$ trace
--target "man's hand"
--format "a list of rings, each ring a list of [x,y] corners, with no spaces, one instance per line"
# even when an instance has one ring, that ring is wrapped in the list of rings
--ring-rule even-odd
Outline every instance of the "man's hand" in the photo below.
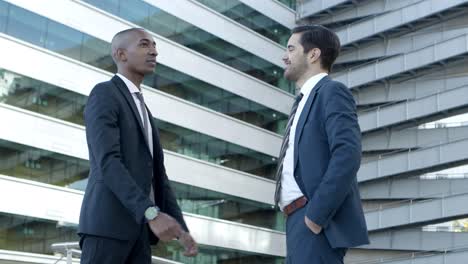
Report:
[[[179,224],[175,219],[168,215],[164,213],[160,212],[158,216],[154,219],[148,222],[149,226],[151,230],[154,234],[156,236],[161,240],[167,242],[179,237],[183,234],[183,230]]]
[[[183,232],[179,239],[180,244],[185,248],[184,255],[189,257],[193,257],[197,255],[198,253],[198,246],[197,244],[191,235],[187,232]]]
[[[310,230],[314,233],[318,235],[321,232],[322,228],[322,227],[316,224],[312,221],[306,216],[305,217],[305,223]]]

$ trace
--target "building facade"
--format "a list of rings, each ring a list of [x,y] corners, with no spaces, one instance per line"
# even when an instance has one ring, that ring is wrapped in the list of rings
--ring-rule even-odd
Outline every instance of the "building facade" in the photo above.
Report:
[[[155,73],[145,79],[143,87],[147,103],[159,128],[168,175],[191,231],[200,244],[200,254],[194,259],[184,258],[178,243],[162,243],[153,249],[153,255],[176,263],[237,264],[264,263],[283,264],[285,253],[284,216],[273,209],[274,173],[283,132],[293,100],[294,86],[284,79],[282,58],[291,28],[300,23],[322,24],[334,29],[344,46],[331,76],[351,88],[358,105],[360,123],[363,135],[363,161],[358,177],[372,244],[349,252],[345,262],[352,263],[385,259],[394,264],[413,258],[448,258],[454,261],[468,258],[468,237],[462,232],[453,232],[434,225],[464,218],[468,215],[468,183],[462,167],[456,174],[445,170],[467,164],[468,128],[463,121],[454,126],[436,121],[468,112],[467,57],[468,51],[468,0],[309,0],[301,1],[287,0],[50,0],[44,1],[0,0],[0,263],[54,263],[58,260],[50,246],[54,243],[78,241],[76,233],[80,206],[89,171],[83,112],[89,92],[96,83],[110,79],[116,71],[110,55],[110,40],[116,32],[131,27],[141,27],[150,32],[156,41],[159,54]]]
[[[162,243],[153,249],[153,255],[182,263],[281,263],[284,255],[284,216],[272,209],[273,177],[282,134],[292,102],[294,87],[284,79],[281,58],[289,33],[295,22],[295,11],[285,3],[271,0],[265,1],[266,5],[258,7],[254,1],[180,0],[176,1],[150,0],[97,0],[71,1],[54,0],[50,1],[0,1],[0,48],[2,52],[0,66],[0,118],[2,125],[0,136],[0,237],[1,261],[37,258],[40,264],[52,255],[51,243],[78,241],[76,233],[79,209],[89,170],[83,113],[89,91],[97,83],[110,79],[116,70],[110,55],[110,40],[116,32],[131,27],[141,27],[150,32],[156,41],[159,54],[156,72],[145,79],[143,87],[147,103],[158,125],[165,154],[168,174],[191,231],[200,244],[200,255],[193,259],[184,258],[177,243]]]
[[[468,1],[456,0],[389,0],[325,1],[311,0],[298,3],[297,17],[310,23],[322,24],[331,28],[337,33],[341,41],[342,49],[332,76],[347,85],[352,91],[358,106],[359,121],[362,132],[363,158],[358,175],[358,180],[371,242],[368,246],[350,250],[346,259],[346,263],[465,263],[468,258],[468,233],[461,227],[462,219],[467,217],[466,203],[468,198],[467,159],[466,145],[468,137],[467,117],[468,89],[467,47],[468,39]]]

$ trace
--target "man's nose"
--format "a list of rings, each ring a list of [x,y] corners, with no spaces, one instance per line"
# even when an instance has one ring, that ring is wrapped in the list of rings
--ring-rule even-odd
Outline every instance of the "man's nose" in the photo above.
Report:
[[[157,49],[153,47],[154,48],[152,48],[149,50],[149,54],[153,56],[157,56],[158,54],[157,50],[155,50]]]

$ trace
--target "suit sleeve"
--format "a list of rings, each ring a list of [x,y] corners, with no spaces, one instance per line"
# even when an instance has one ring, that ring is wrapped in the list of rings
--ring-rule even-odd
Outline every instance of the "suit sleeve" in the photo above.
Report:
[[[352,188],[352,184],[356,179],[356,175],[360,166],[361,156],[361,134],[357,118],[355,101],[347,87],[341,84],[337,84],[337,86],[329,87],[322,87],[326,89],[324,98],[325,102],[324,115],[324,127],[328,141],[329,149],[331,155],[327,169],[323,176],[322,180],[312,197],[306,208],[306,214],[310,220],[325,228],[333,217],[338,209],[341,205]]]
[[[114,98],[106,92],[106,87],[98,85],[93,90],[89,96],[85,110],[85,117],[86,133],[90,154],[95,158],[97,167],[102,177],[103,182],[111,191],[134,218],[138,224],[144,223],[144,213],[147,208],[154,205],[149,198],[136,183],[123,163],[120,145],[120,132],[118,120],[119,116],[118,105]]]
[[[170,216],[174,217],[186,232],[190,232],[187,226],[183,217],[183,215],[179,206],[177,202],[176,197],[172,189],[168,178],[166,174],[164,174],[166,179],[165,180],[164,192],[165,202],[165,210]]]
[[[163,190],[164,204],[163,211],[174,218],[182,227],[186,232],[190,232],[186,224],[181,210],[177,202],[176,197],[172,189],[170,182],[168,178],[164,164],[164,154],[161,147],[159,149],[161,160],[162,169],[164,180],[163,179],[164,185]]]

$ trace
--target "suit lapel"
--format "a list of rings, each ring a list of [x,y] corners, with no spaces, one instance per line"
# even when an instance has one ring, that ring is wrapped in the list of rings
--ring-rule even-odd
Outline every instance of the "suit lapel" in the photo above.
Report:
[[[298,158],[298,144],[301,138],[304,126],[306,122],[312,107],[313,103],[315,100],[316,96],[323,84],[329,81],[329,77],[325,76],[317,83],[311,92],[311,93],[307,99],[306,103],[303,108],[298,121],[295,132],[294,149],[294,167],[295,169],[297,164]]]
[[[140,133],[141,131],[143,138],[145,134],[143,124],[138,110],[134,100],[130,92],[127,87],[121,78],[117,76],[114,76],[111,80],[118,88],[123,95],[130,107],[133,113],[135,118],[136,118],[140,128]],[[147,143],[146,140],[145,140],[147,146],[149,151],[148,141]]]

